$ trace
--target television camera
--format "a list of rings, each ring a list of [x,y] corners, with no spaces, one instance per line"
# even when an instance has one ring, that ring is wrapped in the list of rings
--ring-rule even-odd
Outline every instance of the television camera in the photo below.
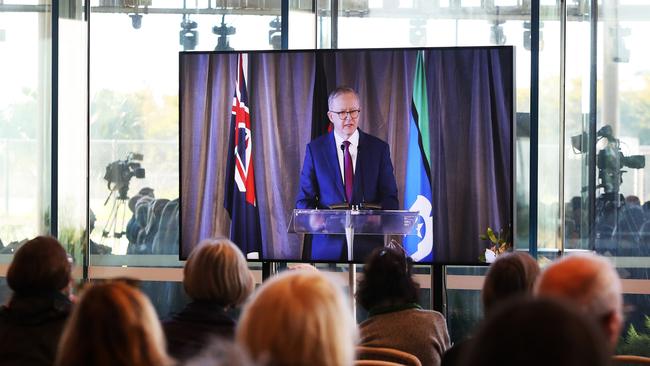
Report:
[[[622,152],[620,146],[620,140],[614,136],[611,125],[605,125],[597,131],[597,140],[606,139],[606,145],[598,151],[596,158],[596,165],[598,169],[598,177],[599,181],[595,188],[597,190],[602,188],[603,192],[595,199],[595,213],[596,239],[605,240],[596,246],[613,246],[608,241],[612,234],[616,232],[618,224],[620,211],[624,208],[625,198],[620,193],[620,188],[623,181],[623,174],[627,172],[624,168],[637,169],[645,168],[645,157],[641,155],[635,155],[625,156]],[[585,152],[584,148],[588,143],[587,134],[583,134],[571,137],[572,147],[580,153]]]
[[[645,157],[642,155],[634,155],[626,156],[621,152],[620,145],[620,140],[613,135],[612,126],[606,125],[597,131],[597,139],[606,139],[607,143],[604,148],[599,150],[597,156],[597,162],[599,183],[595,189],[603,188],[606,195],[618,195],[622,181],[622,174],[628,171],[623,168],[640,169],[645,168]],[[587,145],[587,137],[585,132],[584,134],[571,137],[572,147],[580,153],[584,152],[583,147]]]
[[[145,170],[140,163],[143,159],[143,154],[131,152],[129,152],[124,160],[119,160],[109,163],[106,167],[104,178],[107,182],[107,187],[109,190],[109,194],[104,204],[105,207],[112,198],[111,211],[107,222],[102,232],[102,236],[106,238],[112,232],[114,238],[121,238],[125,233],[125,220],[127,208],[129,184],[132,178],[135,177],[140,179],[145,178]]]

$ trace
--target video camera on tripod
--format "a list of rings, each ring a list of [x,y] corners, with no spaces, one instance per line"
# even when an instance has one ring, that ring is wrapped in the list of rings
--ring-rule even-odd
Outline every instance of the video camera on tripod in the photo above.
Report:
[[[599,182],[595,189],[596,191],[601,188],[605,191],[595,198],[595,214],[596,238],[605,240],[599,246],[613,246],[608,241],[617,228],[619,214],[625,202],[625,198],[620,193],[620,188],[623,181],[622,174],[628,171],[623,168],[640,169],[645,168],[645,157],[641,155],[635,155],[625,156],[622,152],[620,146],[620,140],[616,138],[610,125],[605,125],[597,131],[597,140],[606,139],[606,145],[598,151],[596,158]],[[571,137],[572,147],[580,153],[585,152],[582,148],[589,144],[586,132],[580,135]]]
[[[597,161],[600,183],[596,188],[603,188],[605,193],[618,193],[622,182],[622,173],[628,172],[622,168],[641,169],[645,167],[645,157],[641,155],[636,155],[626,156],[621,152],[620,145],[620,140],[614,137],[611,126],[605,125],[597,133],[597,137],[607,139],[607,145],[598,152]]]
[[[127,207],[129,184],[131,179],[134,177],[141,179],[145,177],[145,169],[141,167],[141,163],[144,154],[129,152],[124,160],[119,160],[109,163],[106,167],[104,178],[107,182],[107,187],[109,190],[109,194],[104,204],[105,206],[113,197],[113,202],[109,218],[102,232],[102,237],[108,237],[112,230],[114,238],[121,238],[125,233],[125,220]],[[121,215],[121,220],[118,224],[118,219]]]
[[[129,152],[124,160],[119,160],[109,163],[106,167],[104,178],[107,182],[107,186],[110,192],[118,191],[119,195],[118,198],[124,200],[128,200],[128,191],[131,178],[135,177],[140,179],[145,177],[145,169],[141,167],[141,162],[143,159],[143,154],[131,152]],[[105,203],[105,205],[110,197],[110,193]]]
[[[606,139],[607,143],[605,147],[598,151],[596,160],[597,162],[599,183],[595,189],[604,188],[604,194],[611,195],[618,195],[622,181],[622,173],[628,172],[622,168],[641,169],[645,167],[645,157],[642,155],[636,155],[626,156],[621,152],[620,145],[620,140],[613,135],[612,126],[606,125],[597,131],[597,139]],[[571,137],[572,147],[580,153],[585,152],[583,147],[587,145],[588,140],[586,132],[579,135]]]

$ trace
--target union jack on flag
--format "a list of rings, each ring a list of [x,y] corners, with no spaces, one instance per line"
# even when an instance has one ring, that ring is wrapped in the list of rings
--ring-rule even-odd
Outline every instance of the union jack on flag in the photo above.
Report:
[[[234,155],[236,167],[235,181],[240,192],[246,192],[246,201],[252,205],[256,205],[254,174],[254,168],[252,162],[252,142],[250,118],[246,85],[247,55],[239,54],[237,86],[233,99],[232,115],[235,120],[235,139]]]
[[[230,139],[229,143],[225,190],[225,200],[224,205],[231,217],[230,236],[231,240],[240,247],[242,251],[248,258],[255,259],[259,258],[262,246],[259,213],[256,201],[253,150],[253,138],[246,82],[247,70],[247,54],[238,54],[236,85],[232,106],[230,126]]]

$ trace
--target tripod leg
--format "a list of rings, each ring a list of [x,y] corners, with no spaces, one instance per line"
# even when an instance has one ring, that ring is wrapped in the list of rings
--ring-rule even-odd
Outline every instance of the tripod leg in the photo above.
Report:
[[[111,210],[109,214],[109,217],[102,231],[102,237],[108,237],[110,232],[113,231],[115,225],[117,209],[117,200],[116,198],[113,202]]]

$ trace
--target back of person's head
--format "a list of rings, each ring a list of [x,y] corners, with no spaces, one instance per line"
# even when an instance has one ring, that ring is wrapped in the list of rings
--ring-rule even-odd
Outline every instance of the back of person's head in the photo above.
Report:
[[[254,287],[254,281],[246,260],[238,247],[229,240],[222,237],[202,241],[190,254],[184,268],[184,275],[183,284],[186,292],[193,300],[205,300],[214,301],[224,306],[237,306],[243,303],[250,295]]]
[[[357,291],[355,295],[358,303],[367,310],[369,310],[377,306],[390,305],[408,303],[417,303],[419,286],[412,278],[411,274],[412,264],[406,257],[400,247],[384,247],[382,248],[377,248],[369,255],[363,270],[364,276],[359,282]]]
[[[68,288],[71,278],[71,265],[67,253],[55,238],[46,236],[39,236],[22,244],[15,254],[7,272],[7,285],[18,295],[34,295],[50,293],[56,291],[63,291]]]
[[[186,366],[256,366],[246,351],[238,344],[232,341],[221,338],[214,338],[210,344],[197,355],[183,364]]]
[[[299,270],[285,272],[271,279],[262,286],[250,302],[245,307],[238,325],[236,339],[251,355],[256,362],[271,365],[295,365],[340,366],[351,365],[354,361],[356,344],[358,337],[356,324],[341,289],[322,273],[313,271]]]
[[[537,296],[559,298],[569,302],[600,324],[613,347],[617,343],[620,330],[622,326],[622,287],[620,279],[612,263],[605,258],[591,253],[580,253],[566,256],[550,264],[541,274],[536,284],[535,292]]]
[[[492,263],[486,275],[485,281],[482,290],[482,300],[486,314],[490,312],[497,304],[512,297],[531,295],[535,281],[540,271],[537,263],[534,258],[527,253],[523,252],[513,252],[504,254],[498,257],[496,261]]]
[[[113,282],[93,285],[85,289],[76,305],[65,329],[59,347],[56,364],[60,366],[70,366],[93,365],[100,366],[119,365],[158,366],[170,364],[170,359],[166,354],[164,337],[154,309],[147,297],[134,287],[123,282],[113,281]]]
[[[499,305],[488,317],[470,343],[467,353],[461,359],[461,365],[472,366],[506,366],[513,365],[540,366],[544,365],[563,366],[593,366],[608,365],[611,356],[607,351],[606,340],[593,322],[568,305],[551,299],[516,298]]]
[[[629,205],[640,206],[641,204],[639,197],[634,195],[629,195],[625,197],[625,203]]]

